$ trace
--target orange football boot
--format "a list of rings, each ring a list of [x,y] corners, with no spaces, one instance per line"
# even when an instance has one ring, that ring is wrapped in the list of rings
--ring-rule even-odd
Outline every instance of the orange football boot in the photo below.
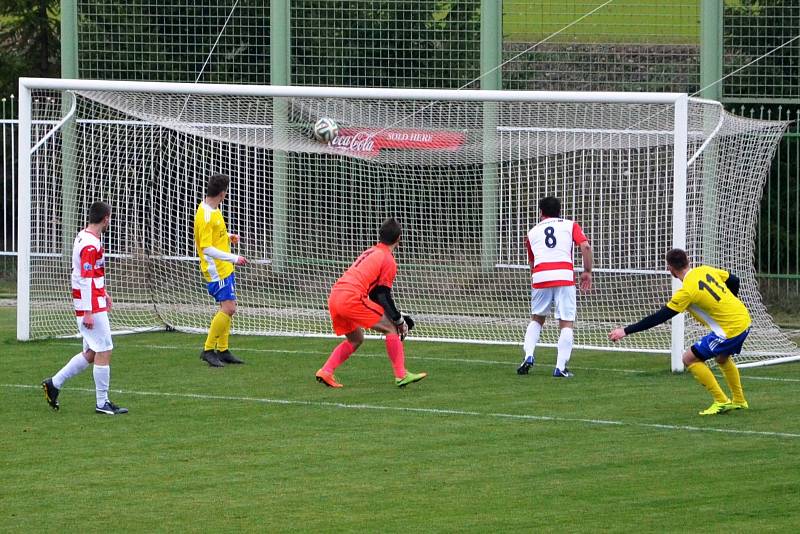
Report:
[[[321,369],[316,372],[316,380],[319,382],[324,384],[329,387],[335,388],[339,388],[343,387],[343,384],[337,382],[335,378],[333,373],[325,371],[324,369]]]

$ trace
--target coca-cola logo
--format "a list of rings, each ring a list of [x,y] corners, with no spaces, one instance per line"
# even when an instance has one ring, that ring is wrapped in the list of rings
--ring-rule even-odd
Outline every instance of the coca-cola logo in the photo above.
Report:
[[[348,151],[372,153],[378,151],[375,146],[375,139],[372,133],[363,131],[352,133],[345,133],[347,130],[342,130],[340,134],[333,139],[329,144],[333,147]]]
[[[403,130],[389,130],[354,128],[341,128],[338,135],[328,145],[337,150],[356,153],[362,155],[374,156],[384,149],[413,150],[436,150],[457,151],[464,145],[466,135],[462,132],[442,131],[430,131],[413,129]]]

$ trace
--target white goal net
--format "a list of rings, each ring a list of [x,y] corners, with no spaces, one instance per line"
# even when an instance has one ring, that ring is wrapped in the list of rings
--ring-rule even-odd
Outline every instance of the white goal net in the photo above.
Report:
[[[764,362],[797,356],[799,350],[775,326],[761,302],[753,266],[754,234],[762,190],[773,152],[786,124],[739,118],[724,112],[718,104],[675,95],[587,94],[363,90],[28,80],[30,101],[21,101],[21,193],[20,241],[30,243],[20,251],[20,339],[74,335],[69,279],[71,244],[93,200],[112,204],[112,225],[104,239],[108,259],[107,284],[116,304],[111,323],[115,331],[171,328],[190,332],[206,331],[214,307],[201,278],[193,241],[193,217],[211,173],[230,175],[230,192],[222,207],[230,231],[243,236],[237,251],[254,263],[237,271],[238,306],[233,333],[267,335],[332,335],[326,305],[329,288],[351,261],[375,241],[380,222],[395,215],[404,226],[395,294],[399,307],[417,319],[413,338],[520,344],[529,318],[530,277],[523,239],[538,217],[537,201],[548,194],[561,198],[563,215],[579,222],[592,242],[595,256],[595,289],[579,296],[575,346],[673,353],[705,333],[692,319],[671,322],[613,345],[605,337],[611,328],[635,321],[665,304],[674,288],[663,257],[674,244],[685,247],[694,263],[709,263],[730,270],[742,279],[741,294],[755,321],[741,361]],[[323,116],[339,124],[339,135],[328,145],[313,140],[310,127]],[[550,323],[542,333],[542,343],[555,344],[558,330]],[[576,269],[583,264],[576,250]]]

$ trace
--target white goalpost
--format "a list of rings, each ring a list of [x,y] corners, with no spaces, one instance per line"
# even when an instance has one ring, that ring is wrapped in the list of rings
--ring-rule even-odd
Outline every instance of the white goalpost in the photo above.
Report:
[[[399,306],[417,318],[414,339],[521,345],[529,314],[530,276],[522,238],[538,218],[537,200],[549,194],[561,198],[565,215],[581,223],[595,250],[595,290],[579,297],[576,347],[671,354],[672,370],[682,370],[682,349],[705,332],[702,326],[685,316],[614,345],[605,338],[608,331],[659,309],[679,283],[667,273],[663,255],[672,246],[686,249],[694,263],[707,263],[727,269],[742,279],[741,296],[753,316],[753,330],[738,361],[745,366],[800,359],[800,350],[774,325],[761,300],[753,266],[756,220],[770,161],[787,123],[735,118],[718,104],[675,93],[651,93],[413,90],[218,85],[22,78],[20,84],[18,312],[17,338],[23,340],[74,334],[69,278],[71,244],[92,201],[104,200],[112,205],[112,226],[104,239],[108,260],[107,282],[116,307],[110,319],[115,333],[168,328],[190,332],[206,331],[212,306],[199,273],[193,238],[193,218],[208,176],[219,171],[232,177],[229,195],[222,208],[231,231],[243,236],[238,250],[254,263],[237,271],[238,310],[232,329],[238,334],[332,336],[325,302],[330,285],[359,252],[375,242],[378,225],[386,216],[396,216],[404,226],[395,291]],[[313,139],[310,128],[323,116],[339,125],[339,135],[326,145]],[[556,345],[557,329],[551,323],[542,331],[542,343]]]

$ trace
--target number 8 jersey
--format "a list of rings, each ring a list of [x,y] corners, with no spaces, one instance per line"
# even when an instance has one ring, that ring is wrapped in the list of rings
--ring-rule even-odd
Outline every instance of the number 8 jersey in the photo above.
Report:
[[[588,240],[578,223],[571,220],[553,217],[544,219],[529,231],[526,237],[526,245],[529,263],[532,267],[532,288],[541,288],[574,285],[573,243],[579,245]]]

